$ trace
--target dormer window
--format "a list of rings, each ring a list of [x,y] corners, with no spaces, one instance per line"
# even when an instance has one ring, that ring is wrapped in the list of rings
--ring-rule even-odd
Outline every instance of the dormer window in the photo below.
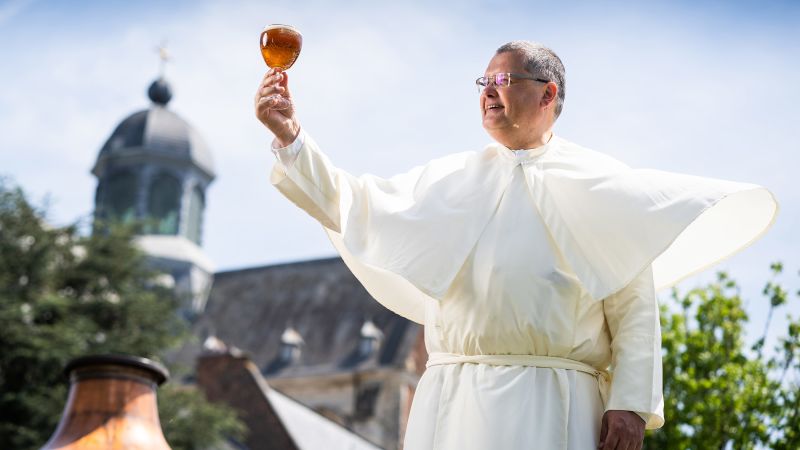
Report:
[[[290,363],[298,360],[301,352],[301,348],[304,344],[304,340],[297,330],[290,326],[282,333],[281,340],[281,344],[279,353],[279,357],[283,360]]]
[[[301,354],[302,346],[306,345],[299,332],[291,326],[288,326],[281,335],[280,344],[277,355],[267,365],[262,372],[266,375],[274,374],[299,361]]]
[[[372,356],[378,349],[383,338],[383,334],[380,330],[371,320],[367,320],[361,327],[361,336],[359,344],[359,353],[362,358],[366,358]]]

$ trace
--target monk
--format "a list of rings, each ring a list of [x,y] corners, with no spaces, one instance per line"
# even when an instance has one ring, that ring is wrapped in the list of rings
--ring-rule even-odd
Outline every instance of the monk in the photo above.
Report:
[[[755,185],[646,169],[634,169],[604,154],[580,146],[554,134],[553,129],[565,102],[565,71],[561,60],[551,49],[529,41],[514,41],[499,47],[478,79],[482,125],[494,142],[479,151],[448,155],[388,179],[368,175],[354,176],[334,166],[298,121],[285,72],[271,70],[264,76],[255,96],[256,117],[274,134],[273,149],[277,159],[271,175],[272,185],[321,224],[344,261],[375,299],[395,312],[423,325],[429,360],[415,392],[404,443],[405,449],[641,449],[645,430],[664,425],[660,325],[656,292],[742,249],[772,225],[778,206],[770,191]],[[280,110],[270,94],[282,94],[291,106]]]

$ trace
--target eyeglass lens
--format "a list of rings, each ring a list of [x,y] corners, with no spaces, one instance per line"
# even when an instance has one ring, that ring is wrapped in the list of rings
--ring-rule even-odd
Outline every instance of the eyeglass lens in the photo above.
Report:
[[[492,83],[497,87],[506,87],[510,85],[511,78],[508,73],[498,73],[488,77],[480,77],[477,82],[478,86],[478,91],[481,92]]]

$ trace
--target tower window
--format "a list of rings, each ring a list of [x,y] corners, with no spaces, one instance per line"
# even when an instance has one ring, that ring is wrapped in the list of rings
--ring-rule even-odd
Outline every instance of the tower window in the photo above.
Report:
[[[136,216],[137,179],[135,173],[128,171],[118,172],[108,177],[103,190],[106,191],[100,195],[103,197],[103,213],[107,218],[120,221],[126,223],[130,223],[135,220]]]
[[[145,233],[152,234],[177,235],[178,231],[178,224],[180,208],[181,190],[181,185],[178,179],[171,175],[162,173],[153,178],[148,194],[148,210],[147,219],[145,225]]]

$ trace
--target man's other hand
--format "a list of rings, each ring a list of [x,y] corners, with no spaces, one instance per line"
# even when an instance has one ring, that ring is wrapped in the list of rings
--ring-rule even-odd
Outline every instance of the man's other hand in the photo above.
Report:
[[[598,445],[598,449],[603,450],[641,450],[643,443],[645,427],[645,422],[639,415],[631,411],[615,410],[608,410],[603,416],[600,437],[600,441]]]

